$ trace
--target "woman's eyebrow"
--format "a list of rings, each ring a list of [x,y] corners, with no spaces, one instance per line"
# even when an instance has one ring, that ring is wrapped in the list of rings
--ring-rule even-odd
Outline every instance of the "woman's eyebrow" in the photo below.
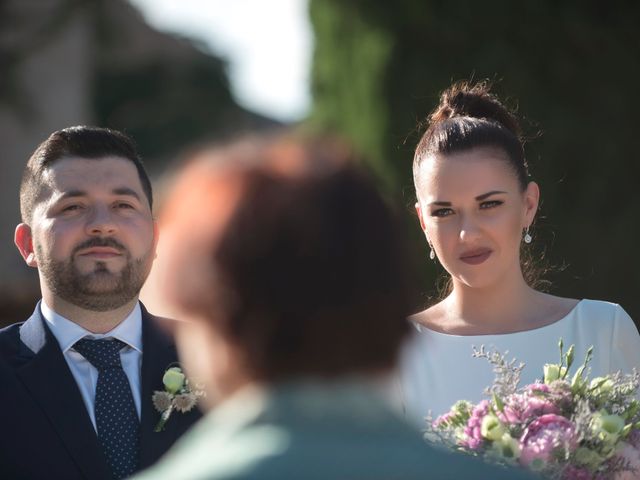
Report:
[[[495,190],[483,194],[476,197],[475,198],[476,201],[480,201],[484,200],[489,197],[496,194],[505,194],[509,192],[501,191],[495,191]]]
[[[451,206],[451,202],[443,201],[435,201],[428,203],[428,206]]]
[[[480,201],[484,200],[489,197],[496,194],[505,194],[509,192],[503,191],[494,190],[480,195],[474,198],[476,201]],[[437,200],[432,202],[428,203],[428,206],[439,206],[448,207],[452,205],[452,202],[444,201]]]

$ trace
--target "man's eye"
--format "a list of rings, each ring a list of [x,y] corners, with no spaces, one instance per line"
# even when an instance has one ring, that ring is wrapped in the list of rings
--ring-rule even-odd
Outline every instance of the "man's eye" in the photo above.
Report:
[[[503,204],[505,202],[497,200],[493,200],[491,201],[487,201],[480,203],[480,209],[488,209],[496,207]]]
[[[82,207],[81,206],[76,204],[71,204],[73,205],[68,205],[63,208],[62,211],[65,212],[70,212],[78,210]]]
[[[453,212],[453,210],[449,208],[441,208],[431,212],[431,216],[438,217],[445,217],[451,215]]]
[[[135,208],[130,204],[125,202],[121,202],[116,204],[116,208],[121,209],[131,209]]]

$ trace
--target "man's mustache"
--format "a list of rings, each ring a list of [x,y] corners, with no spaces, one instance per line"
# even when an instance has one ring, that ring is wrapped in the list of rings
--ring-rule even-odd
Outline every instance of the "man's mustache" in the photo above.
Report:
[[[116,240],[112,238],[104,238],[96,237],[88,240],[78,245],[74,249],[73,254],[75,255],[78,251],[89,248],[96,247],[108,247],[113,248],[121,252],[126,253],[127,251],[126,247]]]

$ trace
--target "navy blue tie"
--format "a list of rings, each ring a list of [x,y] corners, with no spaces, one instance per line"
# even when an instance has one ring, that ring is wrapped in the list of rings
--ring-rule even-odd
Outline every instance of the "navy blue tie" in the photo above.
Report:
[[[108,339],[95,340],[83,339],[75,343],[74,349],[89,361],[98,371],[94,408],[98,438],[101,444],[108,463],[115,479],[121,479],[129,476],[137,470],[140,446],[139,427],[139,421],[128,379],[122,367],[120,356],[120,350],[127,344],[115,339]]]

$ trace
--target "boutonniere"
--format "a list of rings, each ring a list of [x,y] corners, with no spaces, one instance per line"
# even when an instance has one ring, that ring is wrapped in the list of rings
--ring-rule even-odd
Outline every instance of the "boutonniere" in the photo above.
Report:
[[[201,387],[192,384],[182,371],[179,366],[168,367],[164,374],[162,380],[165,390],[163,391],[155,391],[152,397],[153,404],[156,410],[162,414],[154,430],[155,432],[159,432],[163,430],[166,423],[174,410],[185,413],[193,409],[196,405],[199,398],[205,395]]]

